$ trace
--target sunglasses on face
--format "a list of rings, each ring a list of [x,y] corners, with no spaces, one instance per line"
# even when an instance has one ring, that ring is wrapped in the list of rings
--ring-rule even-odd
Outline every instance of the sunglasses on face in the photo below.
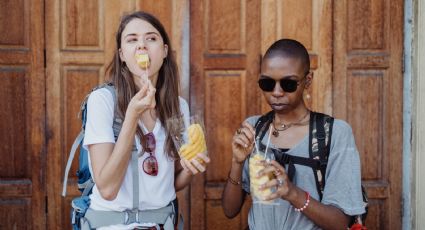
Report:
[[[154,156],[156,145],[156,141],[154,136],[152,132],[151,132],[143,136],[145,140],[144,143],[142,143],[144,151],[150,155],[143,161],[142,165],[143,171],[147,174],[152,176],[156,176],[158,173],[158,163],[156,157]]]
[[[278,81],[282,90],[288,93],[291,93],[296,91],[298,86],[303,79],[304,81],[304,76],[301,80],[297,80],[285,78],[279,80],[275,80],[271,78],[262,76],[258,81],[258,86],[259,84],[260,89],[266,92],[271,92],[273,91]]]

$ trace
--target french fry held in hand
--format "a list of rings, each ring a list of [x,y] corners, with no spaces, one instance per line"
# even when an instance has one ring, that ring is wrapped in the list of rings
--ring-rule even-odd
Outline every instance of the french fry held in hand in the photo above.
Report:
[[[180,156],[186,159],[186,160],[190,160],[194,158],[199,153],[206,152],[207,148],[206,147],[205,136],[201,127],[200,124],[193,124],[188,127],[188,132],[189,142],[186,144],[182,145],[180,149],[179,150]]]
[[[147,69],[149,67],[150,63],[148,54],[136,54],[135,56],[137,63],[140,67],[140,68],[145,69]]]

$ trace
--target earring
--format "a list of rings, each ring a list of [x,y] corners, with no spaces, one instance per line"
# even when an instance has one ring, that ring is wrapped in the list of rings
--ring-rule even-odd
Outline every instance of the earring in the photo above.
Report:
[[[309,92],[307,91],[304,92],[304,97],[306,101],[310,101],[311,97]]]
[[[306,98],[306,100],[310,100],[311,97],[309,93],[307,93]]]

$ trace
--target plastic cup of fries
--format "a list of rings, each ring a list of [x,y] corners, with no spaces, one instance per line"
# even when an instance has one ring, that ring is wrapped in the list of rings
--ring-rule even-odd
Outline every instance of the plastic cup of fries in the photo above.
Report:
[[[205,128],[202,116],[198,115],[192,115],[189,119],[185,120],[182,116],[174,117],[167,120],[167,125],[170,132],[172,136],[173,141],[180,156],[181,157],[189,161],[195,158],[200,153],[207,153],[207,149],[205,132]],[[198,158],[196,159],[202,163],[201,159]]]

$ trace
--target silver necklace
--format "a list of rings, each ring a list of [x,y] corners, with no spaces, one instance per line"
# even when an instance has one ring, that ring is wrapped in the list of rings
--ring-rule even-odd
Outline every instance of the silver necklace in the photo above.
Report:
[[[292,123],[286,124],[282,124],[280,129],[276,128],[274,120],[275,120],[274,117],[272,122],[273,130],[272,135],[276,137],[280,136],[279,135],[279,132],[282,132],[292,127],[293,126],[303,126],[307,124],[308,124],[309,120],[303,121],[306,118],[310,111],[308,109],[307,112],[297,121]]]

